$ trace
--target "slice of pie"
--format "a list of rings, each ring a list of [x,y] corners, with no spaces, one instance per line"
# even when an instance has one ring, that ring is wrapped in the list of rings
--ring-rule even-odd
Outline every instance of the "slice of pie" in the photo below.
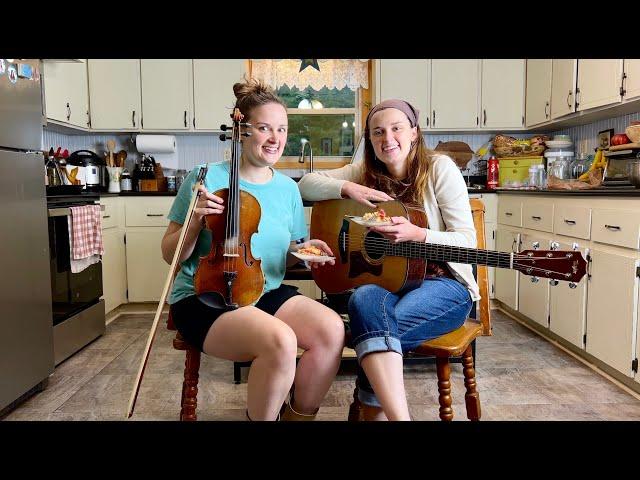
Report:
[[[320,248],[313,246],[308,246],[310,247],[306,247],[300,248],[297,252],[297,253],[307,255],[324,256],[325,254]]]
[[[366,213],[362,216],[362,220],[367,221],[371,221],[379,223],[389,222],[392,218],[388,217],[383,209],[378,209],[373,212]]]

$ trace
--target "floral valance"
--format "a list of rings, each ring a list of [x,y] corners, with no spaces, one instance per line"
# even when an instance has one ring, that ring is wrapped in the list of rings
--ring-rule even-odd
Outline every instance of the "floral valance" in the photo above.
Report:
[[[352,90],[359,88],[368,88],[369,84],[368,73],[368,59],[317,59],[318,70],[310,64],[300,71],[306,60],[296,59],[263,59],[259,60],[252,60],[251,75],[264,81],[275,88],[286,84],[289,88],[295,87],[302,90],[310,86],[317,91],[326,86],[330,89],[335,88],[341,89],[346,86]]]

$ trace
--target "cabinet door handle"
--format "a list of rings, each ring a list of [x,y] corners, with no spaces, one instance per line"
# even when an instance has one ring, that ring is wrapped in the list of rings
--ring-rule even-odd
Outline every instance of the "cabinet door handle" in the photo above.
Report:
[[[70,119],[71,113],[70,104],[68,103],[66,104],[67,110],[67,121],[71,120]]]
[[[564,222],[569,225],[575,225],[576,223],[576,221],[565,219],[564,218]]]
[[[610,230],[615,231],[620,231],[621,229],[621,227],[613,225],[609,225],[605,224],[604,227]]]
[[[576,109],[577,109],[580,103],[579,100],[580,96],[580,92],[581,93],[579,88],[577,88],[576,91],[575,101],[575,105]]]
[[[195,115],[193,118],[193,127],[196,128]]]
[[[187,127],[187,112],[185,109],[184,114],[184,127]]]
[[[567,103],[569,108],[573,107],[572,106],[570,102],[569,103],[569,99],[573,94],[574,93],[570,90],[567,97]]]
[[[146,216],[151,217],[161,217],[164,215],[162,214],[146,214]]]
[[[483,109],[483,126],[486,126],[487,120],[487,118],[486,109]]]
[[[430,118],[428,116],[426,119],[426,126],[428,127],[430,122]]]
[[[136,127],[135,119],[135,115],[136,113],[134,109],[132,112],[132,123],[133,127]]]
[[[510,212],[505,212],[505,216],[511,216],[514,215]]]
[[[549,119],[549,115],[547,110],[549,106],[549,102],[547,101],[545,104],[545,108],[544,110],[545,114],[545,118]]]
[[[110,215],[103,215],[102,219],[103,217],[103,219],[108,218],[110,218]]]
[[[622,78],[622,80],[620,88],[620,96],[623,97],[625,96],[626,92],[625,87],[624,89],[625,81],[627,77],[626,73],[623,73]]]
[[[532,215],[531,217],[533,220],[540,221],[541,219],[541,217],[539,216],[534,216]]]
[[[432,126],[435,127],[436,123],[436,113],[434,109],[433,111],[433,115]]]

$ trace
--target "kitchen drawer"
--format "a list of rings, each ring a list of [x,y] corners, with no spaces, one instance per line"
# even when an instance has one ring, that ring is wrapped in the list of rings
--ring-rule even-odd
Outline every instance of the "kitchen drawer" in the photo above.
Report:
[[[175,197],[171,196],[165,197],[148,197],[126,198],[126,208],[125,206],[126,224],[127,227],[136,226],[166,226],[170,223],[167,217]]]
[[[522,221],[523,227],[540,231],[551,232],[553,231],[553,214],[554,206],[551,204],[533,203],[527,202],[523,204],[522,211]]]
[[[499,196],[498,201],[498,223],[508,225],[520,227],[522,224],[522,202],[520,198],[507,196]]]
[[[592,226],[591,239],[598,242],[630,248],[639,249],[640,231],[640,216],[634,211],[627,211],[603,209],[593,209],[592,218]]]
[[[554,217],[554,232],[558,234],[565,235],[577,238],[586,239],[590,239],[591,217],[591,209],[587,208],[571,206],[562,206],[556,205]]]
[[[115,227],[119,225],[120,221],[120,206],[118,197],[105,197],[100,199],[100,202],[103,207],[102,216],[102,230]]]

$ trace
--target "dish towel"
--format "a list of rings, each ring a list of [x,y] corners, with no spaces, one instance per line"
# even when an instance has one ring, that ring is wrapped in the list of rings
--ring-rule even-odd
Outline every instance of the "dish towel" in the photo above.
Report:
[[[99,262],[104,251],[101,229],[101,222],[102,214],[100,205],[87,205],[76,207],[70,207],[69,227],[70,261],[72,273],[78,273],[85,269],[90,265]]]

